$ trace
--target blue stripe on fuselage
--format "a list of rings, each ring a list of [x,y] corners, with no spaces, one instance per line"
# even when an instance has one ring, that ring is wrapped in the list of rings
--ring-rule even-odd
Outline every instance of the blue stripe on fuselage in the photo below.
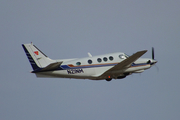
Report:
[[[113,66],[117,65],[117,63],[113,63],[111,64],[96,64],[92,65],[94,64],[90,65],[83,65],[75,67],[71,67],[67,65],[62,65],[58,68],[54,70],[62,70],[75,69],[92,68],[95,67],[100,67]],[[134,63],[129,67],[138,67],[147,65],[151,65],[150,64],[144,63],[138,64],[134,64]],[[31,72],[33,73],[42,72],[47,72],[45,71],[40,71],[44,68],[40,68]],[[53,70],[49,70],[52,71],[53,71]]]
[[[113,66],[117,65],[117,63],[114,63],[110,64],[96,64],[92,65],[94,64],[90,65],[84,65],[86,66],[82,65],[82,66],[71,67],[67,65],[64,65],[60,66],[61,68],[65,70],[68,69],[78,69],[87,68],[100,67]],[[131,66],[132,67],[137,67],[147,65],[148,65],[150,64],[144,63],[137,64],[133,63]]]

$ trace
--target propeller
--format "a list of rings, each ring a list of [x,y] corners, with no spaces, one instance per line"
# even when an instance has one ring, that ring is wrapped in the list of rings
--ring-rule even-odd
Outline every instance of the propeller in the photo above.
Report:
[[[154,55],[154,47],[152,47],[152,59],[153,61],[155,56]]]
[[[155,61],[155,60],[154,47],[152,47],[152,60],[148,60],[147,63],[152,65],[156,63],[158,61]]]
[[[157,67],[155,63],[157,62],[157,61],[153,63],[153,61],[152,63],[150,59],[149,61],[147,62],[152,64],[150,65],[154,65],[154,63],[157,70],[157,73],[159,73],[159,70],[158,65]],[[155,58],[154,47],[152,47],[152,60],[155,61]]]

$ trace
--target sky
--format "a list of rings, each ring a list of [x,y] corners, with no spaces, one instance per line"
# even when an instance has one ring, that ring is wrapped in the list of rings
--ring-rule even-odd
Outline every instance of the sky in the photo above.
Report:
[[[59,119],[64,120],[141,120],[145,119],[148,120],[180,120],[180,94],[180,85],[179,62],[180,58],[179,54],[180,48],[180,1],[176,0],[110,0],[93,0],[89,1],[81,0],[32,0],[28,1],[22,0],[0,0],[0,54],[1,58],[0,71],[0,120],[55,120]],[[141,57],[147,58],[151,58],[151,48],[155,47],[155,58],[158,62],[156,65],[140,74],[134,74],[123,79],[115,80],[108,82],[104,80],[99,81],[57,78],[36,78],[35,74],[29,73],[32,69],[22,48],[21,44],[29,43],[32,42],[49,57],[53,59],[62,59],[88,57],[88,51],[93,55],[97,55],[116,52],[124,52],[130,55],[141,50],[148,50],[148,52]]]

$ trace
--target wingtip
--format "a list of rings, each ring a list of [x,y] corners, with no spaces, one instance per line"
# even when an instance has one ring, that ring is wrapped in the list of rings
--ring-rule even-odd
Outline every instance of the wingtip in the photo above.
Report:
[[[146,52],[149,50],[144,50]]]
[[[143,51],[139,51],[139,53],[142,52],[142,53],[146,53],[148,50],[141,50]]]

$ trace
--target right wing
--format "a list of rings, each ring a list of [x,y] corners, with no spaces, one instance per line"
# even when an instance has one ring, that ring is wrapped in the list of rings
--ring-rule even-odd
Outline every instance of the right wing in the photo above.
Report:
[[[116,73],[116,74],[113,72],[118,71],[119,71],[124,69],[130,67],[133,62],[134,62],[144,54],[148,51],[147,50],[141,51],[137,52],[131,56],[119,63],[113,67],[106,71],[98,77],[103,78],[105,78],[111,75],[117,75],[120,73]]]

